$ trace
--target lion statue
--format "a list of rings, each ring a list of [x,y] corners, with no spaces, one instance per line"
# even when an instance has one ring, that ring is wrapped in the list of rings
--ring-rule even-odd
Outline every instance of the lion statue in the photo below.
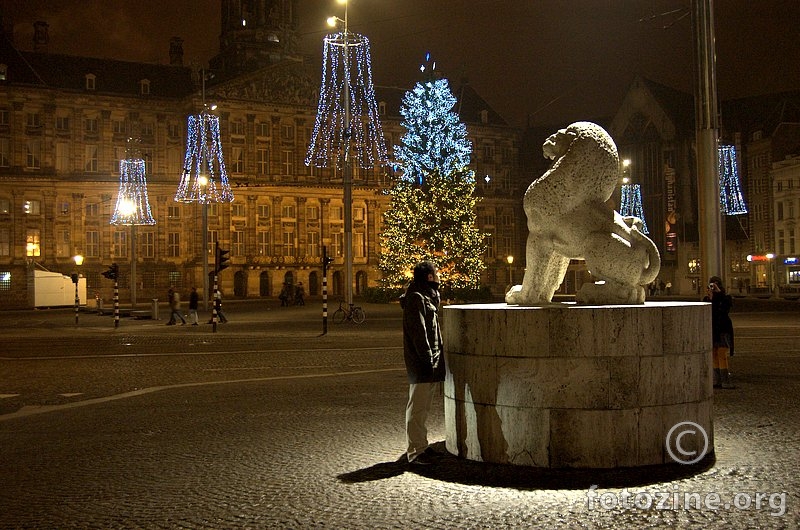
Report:
[[[529,233],[526,246],[526,268],[522,284],[513,286],[506,295],[507,304],[530,305],[548,305],[565,276],[570,259],[583,259],[596,282],[583,284],[575,298],[579,304],[642,304],[645,299],[645,286],[657,278],[660,268],[660,257],[656,244],[641,232],[642,221],[635,217],[624,217],[607,204],[621,176],[617,149],[609,134],[598,125],[588,122],[576,122],[552,135],[543,144],[544,157],[554,160],[550,169],[528,187],[523,200]]]

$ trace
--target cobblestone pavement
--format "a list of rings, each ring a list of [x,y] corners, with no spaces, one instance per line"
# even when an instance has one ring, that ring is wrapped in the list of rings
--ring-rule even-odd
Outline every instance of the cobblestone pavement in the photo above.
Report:
[[[468,462],[446,454],[441,408],[432,416],[430,436],[441,455],[435,465],[410,467],[403,462],[403,416],[407,386],[402,365],[397,307],[369,307],[365,325],[333,328],[323,338],[315,308],[293,308],[284,312],[232,311],[230,322],[211,335],[209,326],[165,327],[162,322],[126,322],[114,331],[82,314],[81,329],[73,329],[68,313],[45,314],[37,324],[27,315],[10,315],[20,323],[0,331],[0,502],[0,528],[631,528],[798,528],[800,524],[800,479],[796,470],[800,448],[800,345],[800,312],[734,314],[738,349],[733,361],[736,390],[718,390],[715,396],[715,455],[697,465],[601,471],[533,469]],[[697,494],[701,507],[683,508],[684,494]]]

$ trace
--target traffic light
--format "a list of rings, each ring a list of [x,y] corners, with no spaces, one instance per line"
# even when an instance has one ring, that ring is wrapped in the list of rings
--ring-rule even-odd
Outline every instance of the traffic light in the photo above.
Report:
[[[110,265],[108,270],[102,273],[103,276],[108,279],[113,280],[117,280],[118,278],[118,264],[114,263],[111,264],[113,265]]]
[[[217,241],[215,249],[215,272],[218,274],[223,270],[229,266],[230,257],[226,255],[230,254],[230,250],[224,250],[220,247]]]
[[[323,274],[327,274],[327,270],[330,265],[334,260],[334,258],[325,256],[324,258],[323,256]]]

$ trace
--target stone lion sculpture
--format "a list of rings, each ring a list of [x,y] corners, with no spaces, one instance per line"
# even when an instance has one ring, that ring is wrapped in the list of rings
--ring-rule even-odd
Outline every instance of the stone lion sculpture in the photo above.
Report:
[[[576,122],[552,135],[543,144],[544,157],[554,160],[550,169],[528,187],[523,200],[529,234],[526,247],[526,268],[522,284],[513,286],[506,296],[507,304],[532,305],[548,305],[562,281],[571,259],[584,259],[588,270],[597,281],[584,284],[577,293],[576,299],[578,304],[639,304],[645,301],[645,286],[656,279],[660,269],[660,257],[656,245],[640,231],[642,224],[637,217],[624,217],[607,204],[620,178],[619,158],[616,146],[608,133],[598,125],[588,122]]]

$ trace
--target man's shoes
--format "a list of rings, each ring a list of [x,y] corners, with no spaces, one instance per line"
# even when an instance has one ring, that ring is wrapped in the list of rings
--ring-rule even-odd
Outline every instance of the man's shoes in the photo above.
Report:
[[[436,460],[432,453],[427,451],[418,455],[412,460],[410,462],[411,465],[429,465],[434,464]]]
[[[198,323],[194,322],[196,323],[191,324],[194,326],[198,326]]]

